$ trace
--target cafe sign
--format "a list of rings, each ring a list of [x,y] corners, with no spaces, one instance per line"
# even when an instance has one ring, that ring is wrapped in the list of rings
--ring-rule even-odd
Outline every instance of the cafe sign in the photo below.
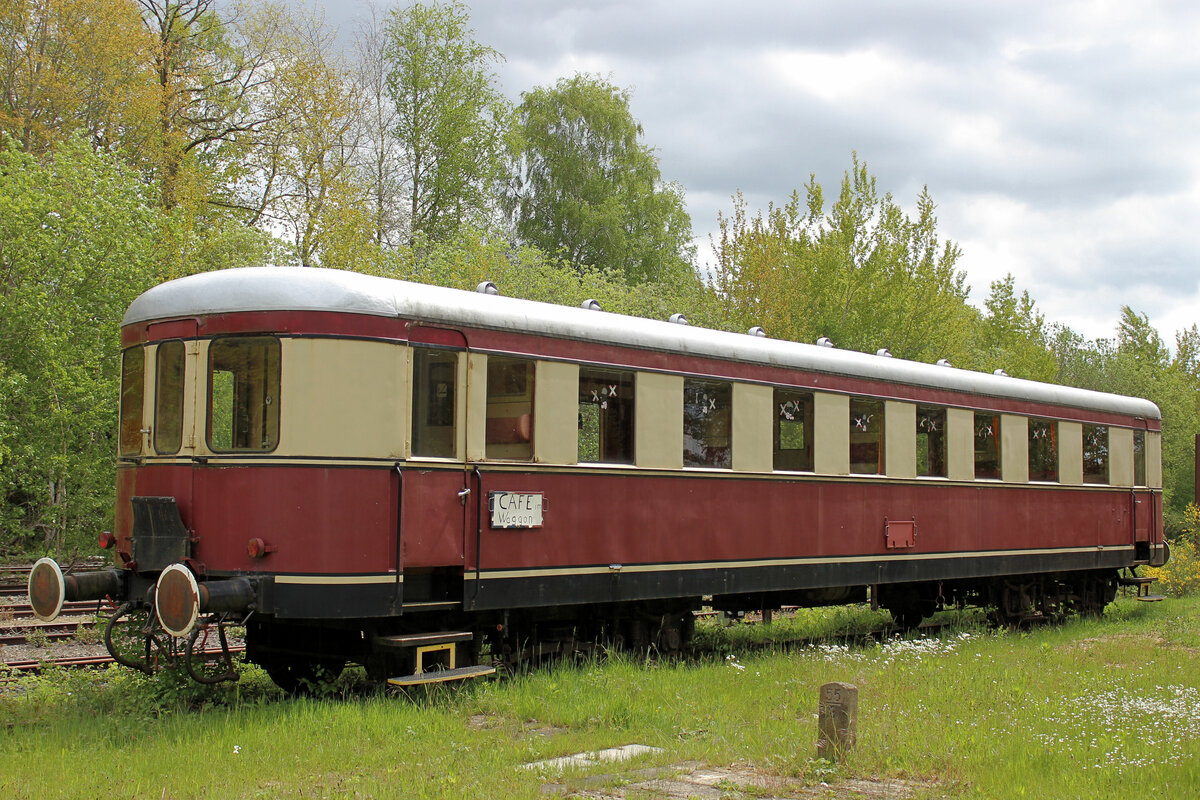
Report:
[[[535,492],[489,491],[488,505],[491,516],[490,526],[494,529],[525,529],[542,527],[545,504],[543,493]]]

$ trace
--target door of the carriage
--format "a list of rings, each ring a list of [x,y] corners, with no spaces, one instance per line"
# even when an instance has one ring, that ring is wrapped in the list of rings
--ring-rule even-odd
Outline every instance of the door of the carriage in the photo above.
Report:
[[[462,603],[464,578],[474,509],[475,477],[466,466],[468,370],[466,337],[460,330],[415,324],[410,330],[411,366],[410,420],[408,458],[400,470],[399,483],[401,524],[396,569],[402,574],[404,605],[411,608],[426,603]]]
[[[151,324],[147,326],[147,340],[154,345],[150,360],[146,390],[150,400],[146,428],[148,453],[159,469],[153,480],[157,487],[138,487],[138,495],[153,494],[173,496],[185,526],[190,527],[194,492],[194,466],[199,436],[203,437],[206,386],[205,366],[201,361],[197,319],[191,318]]]

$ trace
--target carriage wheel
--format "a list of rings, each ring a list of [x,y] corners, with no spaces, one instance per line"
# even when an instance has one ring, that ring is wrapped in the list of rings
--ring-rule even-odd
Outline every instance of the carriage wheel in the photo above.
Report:
[[[310,695],[318,693],[320,689],[336,680],[345,667],[344,663],[328,659],[281,658],[269,660],[262,665],[272,680],[281,690],[290,695]]]

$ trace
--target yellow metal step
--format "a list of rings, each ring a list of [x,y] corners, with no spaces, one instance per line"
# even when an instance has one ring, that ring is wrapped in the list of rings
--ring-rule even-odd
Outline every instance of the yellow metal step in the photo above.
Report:
[[[387,684],[395,686],[411,686],[454,681],[487,676],[496,673],[496,668],[488,665],[476,665],[445,670],[432,670],[405,676],[388,679]]]

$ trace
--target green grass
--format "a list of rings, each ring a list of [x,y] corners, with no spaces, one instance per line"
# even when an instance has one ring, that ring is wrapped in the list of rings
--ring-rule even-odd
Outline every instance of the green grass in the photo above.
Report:
[[[203,697],[170,680],[149,681],[129,672],[65,673],[8,685],[0,696],[0,796],[21,798],[462,797],[535,798],[546,781],[573,785],[587,775],[612,775],[688,761],[748,767],[766,774],[811,783],[847,777],[893,777],[928,783],[930,797],[1013,798],[1097,798],[1129,793],[1151,796],[1192,796],[1200,789],[1200,599],[1149,604],[1121,600],[1102,618],[1024,632],[990,631],[965,619],[936,639],[899,640],[880,645],[847,646],[837,643],[878,620],[862,607],[805,612],[767,627],[704,625],[698,637],[714,654],[681,663],[648,663],[628,658],[552,667],[498,681],[397,697],[361,691],[348,679],[330,699],[282,700],[259,670],[248,668],[242,683]],[[815,758],[817,687],[834,679],[859,686],[859,745],[835,771]],[[519,768],[529,762],[630,743],[653,745],[665,751],[628,765],[597,767],[562,777]],[[826,643],[782,644],[783,639],[827,635]]]

